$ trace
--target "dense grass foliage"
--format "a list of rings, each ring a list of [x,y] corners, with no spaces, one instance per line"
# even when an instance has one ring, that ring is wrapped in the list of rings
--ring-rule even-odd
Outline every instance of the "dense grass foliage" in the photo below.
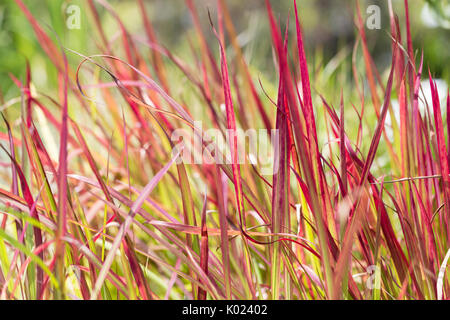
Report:
[[[196,38],[189,38],[193,63],[187,63],[159,42],[143,0],[137,1],[146,38],[129,33],[112,6],[105,0],[85,0],[94,25],[99,55],[89,56],[65,46],[32,14],[22,0],[16,0],[58,75],[59,86],[54,95],[34,85],[29,64],[25,80],[10,76],[20,90],[21,98],[1,102],[5,132],[0,132],[2,159],[0,199],[0,298],[6,299],[448,299],[450,284],[446,268],[450,253],[450,191],[448,131],[450,98],[441,96],[423,57],[427,48],[414,48],[410,31],[408,0],[404,0],[405,21],[400,21],[390,6],[390,29],[382,31],[392,40],[392,60],[387,70],[379,71],[372,58],[366,34],[364,11],[358,0],[354,2],[356,41],[353,48],[342,50],[327,68],[313,68],[304,48],[301,3],[292,2],[293,31],[279,21],[267,0],[267,17],[273,49],[275,83],[268,83],[247,63],[225,0],[217,0],[217,10],[211,11],[208,22],[198,18],[198,2],[184,1],[196,27]],[[266,160],[251,153],[244,138],[234,134],[223,148],[215,148],[219,141],[206,137],[199,143],[195,139],[207,130],[225,136],[238,130],[263,130],[273,152],[272,171],[262,170]],[[98,10],[104,10],[117,21],[118,33],[113,38],[103,29]],[[181,129],[193,133],[179,145],[172,136]],[[423,82],[428,80],[432,98],[425,102],[421,94]],[[188,149],[204,161],[187,162],[181,155]],[[214,44],[207,40],[205,29],[216,37]],[[68,57],[77,58],[77,66],[68,62]],[[217,161],[224,152],[230,161]],[[340,69],[351,69],[352,78]]]

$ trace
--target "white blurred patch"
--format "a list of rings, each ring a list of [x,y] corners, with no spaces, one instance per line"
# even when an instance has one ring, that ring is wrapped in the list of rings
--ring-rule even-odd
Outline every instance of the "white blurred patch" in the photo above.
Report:
[[[255,155],[251,153],[248,155],[250,163],[254,165],[258,164],[257,163],[257,159]]]
[[[390,112],[388,112],[386,116],[385,123],[385,131],[388,138],[392,143],[394,139],[394,135],[392,127],[392,121]],[[392,98],[391,103],[396,123],[400,123],[400,108],[399,103],[397,99],[393,99]]]
[[[423,8],[421,12],[421,18],[424,25],[430,28],[434,28],[441,27],[446,29],[450,29],[450,21],[444,19],[440,17],[438,13],[427,3],[426,3]],[[450,5],[443,5],[443,9],[444,15],[449,16],[450,16]]]
[[[303,82],[299,81],[297,83],[297,89],[299,93],[300,97],[302,100],[302,102],[304,98],[303,95],[303,88],[302,83]]]
[[[431,90],[430,83],[428,79],[421,81],[421,88],[419,91],[419,110],[422,116],[424,116],[426,112],[426,105],[428,104],[430,115],[434,114],[433,113],[433,108]],[[446,101],[448,89],[448,86],[445,80],[441,79],[432,79],[435,81],[438,92],[441,108],[441,113],[443,116],[446,112]]]
[[[426,79],[421,81],[421,87],[419,90],[419,100],[418,105],[420,114],[423,117],[429,113],[430,116],[433,116],[433,109],[431,91],[429,80]],[[433,79],[436,83],[437,88],[440,102],[441,110],[441,114],[443,118],[446,113],[446,103],[447,95],[449,87],[445,80],[441,79]],[[392,121],[391,116],[389,111],[386,117],[385,124],[385,128],[387,136],[390,141],[393,141],[394,138],[392,126]],[[400,122],[400,108],[399,103],[397,99],[392,99],[391,103],[395,119],[398,125]],[[429,109],[427,112],[427,104]]]

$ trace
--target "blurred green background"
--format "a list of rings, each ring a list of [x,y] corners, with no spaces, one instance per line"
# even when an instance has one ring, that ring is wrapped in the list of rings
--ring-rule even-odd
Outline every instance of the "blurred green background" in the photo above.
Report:
[[[14,0],[0,0],[0,90],[4,100],[17,96],[19,91],[9,77],[9,72],[20,79],[24,79],[26,60],[30,61],[34,83],[43,92],[55,87],[56,81],[56,72],[42,50],[30,25]],[[356,30],[353,17],[355,8],[354,0],[297,0],[303,25],[308,58],[313,68],[324,64],[336,55],[340,48],[347,46],[351,49],[355,40]],[[44,28],[50,34],[57,34],[64,46],[85,54],[95,54],[100,53],[96,45],[98,36],[85,0],[23,0]],[[450,78],[449,65],[450,59],[449,34],[450,30],[449,15],[450,6],[448,0],[439,1],[412,0],[410,6],[414,49],[423,48],[425,56],[425,67],[430,67],[435,77],[445,79],[448,83]],[[270,35],[264,0],[226,0],[247,60],[254,69],[270,78],[274,77]],[[186,61],[190,59],[189,39],[194,37],[194,26],[183,0],[147,0],[146,4],[148,12],[160,42]],[[390,63],[389,15],[387,1],[363,1],[361,7],[365,17],[367,5],[376,4],[381,7],[381,30],[366,30],[371,51],[380,70],[384,70]],[[145,36],[141,21],[137,1],[111,0],[109,2],[119,15],[132,34]],[[195,0],[205,34],[211,42],[215,41],[208,22],[207,9],[215,13],[216,0]],[[283,22],[290,14],[291,34],[295,31],[293,15],[293,1],[289,0],[271,1],[277,16]],[[97,6],[104,27],[110,39],[117,36],[118,30],[116,23],[109,13],[101,6]],[[66,25],[67,9],[71,5],[78,5],[81,13],[80,29],[68,29]],[[400,21],[404,21],[403,0],[393,0],[394,11],[399,15]],[[76,67],[80,58],[69,53],[69,59]],[[350,74],[352,66],[347,66]]]

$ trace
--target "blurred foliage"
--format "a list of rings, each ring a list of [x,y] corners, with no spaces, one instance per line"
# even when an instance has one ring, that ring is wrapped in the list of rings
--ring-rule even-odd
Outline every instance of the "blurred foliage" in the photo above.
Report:
[[[39,45],[31,27],[13,0],[0,2],[0,91],[5,99],[17,96],[18,90],[9,77],[9,72],[20,79],[24,79],[26,59],[30,62],[34,83],[44,91],[56,85],[56,74]],[[351,49],[355,41],[354,12],[354,1],[342,0],[331,1],[325,0],[300,0],[298,3],[302,18],[307,51],[314,68],[322,65],[331,59],[344,47]],[[98,36],[85,0],[23,0],[49,33],[57,36],[64,46],[85,54],[95,54],[100,52],[96,47]],[[263,0],[228,0],[228,5],[246,57],[250,65],[260,73],[273,75],[273,59],[265,8]],[[160,42],[187,61],[191,58],[190,42],[194,33],[192,20],[183,0],[153,0],[145,2]],[[441,77],[449,81],[450,77],[448,66],[450,59],[450,50],[448,41],[449,31],[443,28],[429,28],[422,22],[421,11],[427,2],[438,12],[444,14],[447,1],[433,0],[410,1],[410,10],[414,48],[424,48],[425,66],[433,70],[436,77]],[[390,29],[387,1],[377,2],[382,8],[382,30],[367,30],[367,36],[375,61],[382,69],[390,63],[390,39],[388,33]],[[130,32],[144,35],[136,2],[128,0],[109,0]],[[207,11],[215,12],[216,0],[195,0],[208,42],[215,41],[208,22]],[[67,7],[73,3],[81,8],[81,29],[66,28]],[[117,38],[119,28],[113,17],[102,8],[98,7],[102,21],[110,39]],[[288,14],[293,17],[291,1],[272,1],[275,13],[284,21]],[[404,18],[403,1],[393,1],[394,9],[400,19]],[[69,53],[69,61],[76,66],[80,58]],[[361,7],[365,15],[365,8],[374,1],[361,1]],[[294,32],[295,28],[291,18],[290,33]],[[352,71],[349,65],[348,72]]]
[[[449,0],[426,0],[428,4],[432,6],[435,10],[438,15],[443,19],[450,21],[450,14],[449,10],[450,2]]]

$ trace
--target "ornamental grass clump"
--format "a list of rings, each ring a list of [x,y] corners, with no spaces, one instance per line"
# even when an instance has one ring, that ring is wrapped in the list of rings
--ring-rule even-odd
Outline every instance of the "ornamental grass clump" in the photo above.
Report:
[[[391,62],[386,70],[378,70],[371,55],[359,0],[355,1],[356,40],[348,60],[353,78],[326,75],[320,67],[312,69],[302,36],[309,31],[301,25],[302,3],[292,2],[294,29],[278,21],[269,1],[265,1],[273,55],[272,84],[246,62],[226,1],[217,0],[217,6],[209,10],[209,20],[200,19],[198,6],[191,0],[184,1],[195,28],[195,37],[189,38],[193,62],[185,61],[159,41],[144,1],[137,1],[144,37],[128,32],[119,15],[106,0],[87,0],[98,52],[92,55],[68,47],[28,9],[23,0],[16,0],[58,77],[58,86],[52,90],[36,86],[31,75],[32,63],[26,66],[25,80],[10,76],[20,92],[20,99],[2,102],[0,217],[0,298],[7,299],[448,299],[450,290],[447,265],[450,254],[450,225],[449,126],[450,98],[439,96],[436,83],[422,56],[425,48],[413,48],[408,1],[404,0],[405,22],[390,9],[390,28],[384,35],[391,38]],[[113,18],[119,29],[114,38],[103,28],[100,11]],[[431,100],[421,101],[421,82],[425,79],[430,82]],[[338,98],[328,90],[338,85],[341,92]],[[344,66],[337,66],[335,73],[348,73]]]

